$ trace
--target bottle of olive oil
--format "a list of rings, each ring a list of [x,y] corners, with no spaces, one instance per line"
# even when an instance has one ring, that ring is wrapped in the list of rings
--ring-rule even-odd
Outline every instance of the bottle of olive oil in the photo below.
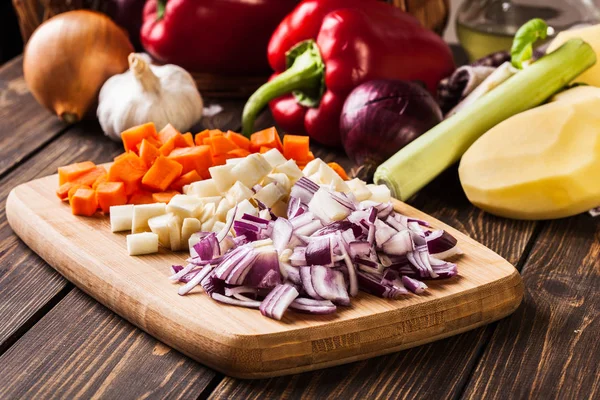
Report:
[[[456,24],[457,37],[472,61],[496,51],[509,50],[512,44],[513,36],[521,25],[533,18],[542,18],[549,24],[548,41],[559,32],[575,26],[594,24],[600,22],[600,9],[590,0],[465,0],[461,5],[457,13]]]

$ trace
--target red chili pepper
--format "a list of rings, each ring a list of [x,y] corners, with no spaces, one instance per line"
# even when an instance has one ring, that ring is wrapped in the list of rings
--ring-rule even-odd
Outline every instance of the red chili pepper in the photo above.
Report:
[[[252,133],[255,117],[269,102],[274,118],[283,130],[292,133],[307,133],[315,140],[326,145],[336,146],[340,144],[339,119],[344,101],[353,88],[366,81],[377,79],[419,80],[425,84],[430,92],[434,93],[438,82],[453,71],[454,63],[450,49],[439,36],[423,27],[415,18],[384,2],[373,0],[304,0],[285,18],[274,32],[268,47],[269,64],[277,73],[250,97],[243,111],[243,130],[246,135]]]
[[[191,71],[221,74],[255,75],[268,73],[269,68],[265,55],[270,36],[281,20],[297,4],[299,0],[168,0],[150,0],[145,4],[141,37],[143,48],[160,62],[177,64]]]

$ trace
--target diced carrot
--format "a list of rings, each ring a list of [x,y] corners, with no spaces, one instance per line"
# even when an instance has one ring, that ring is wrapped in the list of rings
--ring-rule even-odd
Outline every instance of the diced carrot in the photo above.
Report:
[[[218,155],[225,154],[232,150],[233,150],[239,147],[236,144],[223,136],[216,136],[211,138],[211,155]]]
[[[312,151],[309,151],[308,153],[307,162],[314,160],[315,158],[314,153],[313,155]]]
[[[192,147],[195,145],[193,136],[192,136],[191,132],[186,132],[188,133],[182,134],[182,137],[185,143],[185,146],[179,146],[182,147]]]
[[[130,150],[135,150],[137,144],[141,142],[145,138],[155,138],[157,134],[155,126],[153,122],[148,123],[144,124],[130,128],[121,133],[121,137],[124,147],[126,153]]]
[[[150,204],[154,203],[153,196],[152,198],[152,193],[147,191],[139,190],[134,193],[130,196],[128,201],[127,204],[132,204],[136,205],[143,204]]]
[[[183,166],[180,163],[172,159],[163,156],[159,156],[151,167],[142,178],[142,184],[147,187],[159,191],[165,191],[181,174]]]
[[[173,197],[178,194],[180,194],[180,192],[173,190],[170,191],[160,192],[152,194],[153,201],[159,203],[169,203],[172,197]]]
[[[67,199],[68,197],[69,203],[76,192],[76,191],[81,188],[85,188],[87,189],[91,187],[84,185],[80,184],[76,184],[72,183],[72,185],[68,192]]]
[[[255,152],[259,151],[262,146],[279,149],[277,150],[282,151],[282,145],[281,140],[277,131],[274,126],[270,128],[266,129],[252,134],[250,140],[250,151]]]
[[[121,182],[104,182],[99,184],[96,190],[96,194],[98,205],[104,213],[109,213],[111,206],[122,205],[127,204],[127,197],[125,193],[125,185]]]
[[[84,174],[94,169],[96,166],[93,162],[89,161],[84,162],[76,163],[61,167],[58,168],[59,185],[63,185],[64,183],[72,181]]]
[[[162,144],[158,138],[159,137],[149,137],[144,139],[148,141],[148,142],[157,148],[159,148],[163,145]]]
[[[259,153],[263,154],[272,149],[271,147],[263,146],[261,146],[259,150]]]
[[[210,137],[205,137],[207,138],[203,138],[202,144],[205,145],[206,145],[210,146],[212,142],[212,138]]]
[[[224,136],[228,139],[234,143],[239,147],[248,151],[250,150],[250,139],[249,139],[242,135],[233,131],[229,130]]]
[[[194,140],[196,145],[200,145],[204,144],[203,141],[204,139],[209,137],[210,135],[210,130],[206,129],[202,131],[198,133],[197,133]]]
[[[123,153],[115,157],[114,157],[113,161],[115,161],[115,162],[122,158],[126,157],[128,153],[129,152],[124,152],[126,153]]]
[[[128,196],[132,194],[139,189],[142,178],[147,170],[145,163],[138,156],[133,153],[128,153],[114,162],[109,171],[108,181],[115,182],[123,182],[125,185],[125,191]]]
[[[213,129],[209,131],[209,137],[214,138],[212,137],[216,137],[223,136],[224,134],[221,130],[217,129]]]
[[[182,192],[184,186],[203,179],[196,170],[192,170],[180,176],[170,187],[170,189],[175,190],[179,192]]]
[[[168,124],[162,128],[158,133],[158,138],[160,142],[164,144],[168,142],[171,138],[176,137],[181,135],[181,133],[175,128],[170,124]]]
[[[73,180],[72,182],[81,184],[92,187],[95,181],[103,175],[107,173],[106,169],[102,166],[98,166],[93,169]]]
[[[108,180],[108,173],[105,173],[97,178],[92,185],[92,189],[96,190],[98,185],[101,183],[109,181]]]
[[[212,163],[214,166],[223,165],[226,163],[227,156],[224,154],[220,154],[222,155],[213,155],[212,158]]]
[[[68,200],[68,193],[71,188],[75,185],[71,182],[67,182],[61,185],[60,185],[56,192],[58,198],[64,201]]]
[[[177,162],[183,166],[182,173],[185,174],[193,170],[195,170],[201,175],[213,165],[212,161],[210,147],[202,145],[198,146],[183,148],[176,148],[169,154],[168,158]]]
[[[232,156],[232,158],[240,158],[248,156],[250,154],[251,154],[248,150],[241,148],[237,148],[239,149],[235,149],[228,152],[227,155]]]
[[[291,159],[299,161],[304,161],[308,159],[309,147],[309,136],[303,136],[286,134],[283,139],[283,154],[286,159]]]
[[[74,215],[91,216],[97,211],[98,205],[94,189],[81,187],[77,189],[73,195],[70,200],[71,210]]]
[[[327,164],[344,180],[349,180],[349,178],[346,172],[338,163],[334,162],[331,162]]]
[[[144,139],[141,143],[139,155],[142,160],[148,168],[152,165],[154,161],[160,154],[159,149],[149,142],[148,140]]]

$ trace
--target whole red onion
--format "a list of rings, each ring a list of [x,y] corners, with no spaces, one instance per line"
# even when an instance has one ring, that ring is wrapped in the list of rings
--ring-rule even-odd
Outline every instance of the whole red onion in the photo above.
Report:
[[[134,46],[136,50],[142,50],[140,39],[140,32],[142,24],[142,14],[144,5],[147,0],[107,0],[102,7],[105,7],[103,11],[107,13],[116,23],[127,30],[131,42]]]
[[[442,121],[442,113],[435,100],[425,88],[414,82],[394,80],[374,80],[361,84],[352,91],[345,101],[340,120],[340,127],[342,143],[347,154],[360,168],[359,175],[364,179],[370,179],[377,166],[422,134],[437,124]]]

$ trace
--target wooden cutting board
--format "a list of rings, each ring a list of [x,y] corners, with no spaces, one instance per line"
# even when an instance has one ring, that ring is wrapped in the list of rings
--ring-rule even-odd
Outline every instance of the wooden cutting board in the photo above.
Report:
[[[68,206],[55,197],[58,178],[54,175],[26,183],[14,189],[8,197],[6,208],[8,220],[14,231],[36,252],[65,277],[91,296],[132,323],[167,344],[198,361],[227,375],[243,378],[260,378],[297,373],[347,363],[401,350],[457,334],[495,321],[513,312],[522,301],[523,287],[520,276],[513,266],[494,252],[447,225],[401,202],[395,204],[397,211],[430,222],[434,227],[445,229],[455,236],[465,254],[456,260],[460,276],[444,281],[428,281],[429,289],[425,295],[409,295],[399,300],[381,299],[361,292],[349,308],[339,307],[336,315],[316,316],[288,311],[281,322],[261,316],[258,311],[216,303],[198,288],[185,297],[177,294],[178,285],[169,282],[170,264],[182,264],[188,254],[163,251],[158,254],[136,257],[127,256],[125,234],[110,233],[108,217],[99,215],[90,218],[73,216]]]

